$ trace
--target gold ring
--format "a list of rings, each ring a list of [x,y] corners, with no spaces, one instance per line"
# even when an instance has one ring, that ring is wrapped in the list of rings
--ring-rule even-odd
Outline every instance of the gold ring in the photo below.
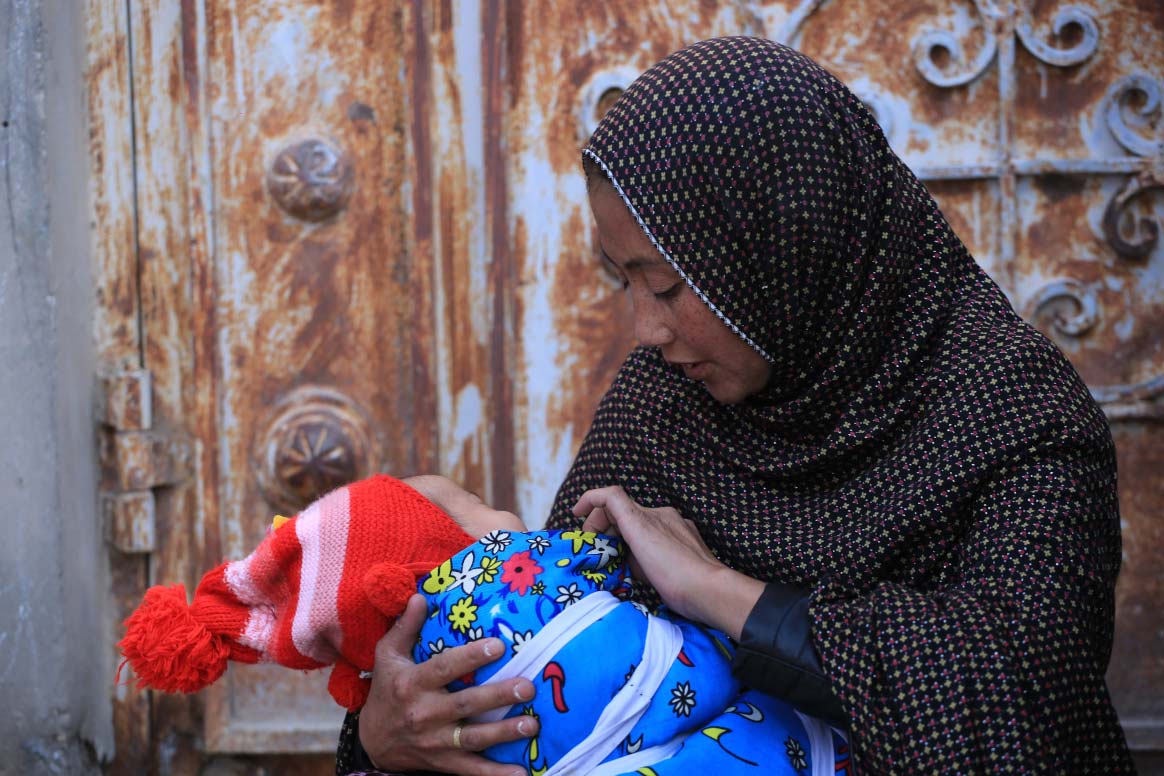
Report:
[[[458,749],[462,749],[461,737],[464,724],[463,722],[458,722],[455,726],[453,732],[452,743],[454,748]]]

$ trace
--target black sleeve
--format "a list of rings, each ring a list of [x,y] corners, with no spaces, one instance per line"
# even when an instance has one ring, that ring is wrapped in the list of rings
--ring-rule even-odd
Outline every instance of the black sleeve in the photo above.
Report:
[[[354,773],[375,771],[359,740],[358,728],[359,712],[348,712],[345,718],[340,733],[336,757],[336,776],[347,776]]]
[[[377,769],[365,751],[359,739],[359,711],[347,713],[341,730],[337,749],[336,764],[336,776],[355,776],[359,774],[382,774],[393,776]],[[442,776],[444,775],[432,772],[412,772],[409,776]]]
[[[781,583],[769,583],[746,620],[732,668],[733,675],[747,686],[784,700],[803,713],[816,717],[842,730],[848,727],[847,718],[822,669],[811,639],[808,592],[797,586]]]

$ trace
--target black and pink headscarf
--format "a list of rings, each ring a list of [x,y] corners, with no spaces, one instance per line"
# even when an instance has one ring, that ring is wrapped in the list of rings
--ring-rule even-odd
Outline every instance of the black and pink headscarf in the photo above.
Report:
[[[927,191],[891,150],[869,111],[846,87],[803,54],[753,37],[703,41],[668,57],[639,78],[604,118],[583,155],[610,180],[648,237],[711,311],[774,366],[767,389],[743,404],[720,405],[699,385],[669,367],[654,348],[631,353],[606,396],[555,505],[550,525],[573,523],[570,508],[586,489],[619,484],[645,506],[671,505],[697,523],[706,542],[725,563],[756,578],[800,584],[812,590],[813,643],[849,718],[858,771],[904,773],[1040,772],[1121,773],[1133,769],[1103,678],[1110,652],[1120,544],[1114,449],[1106,421],[1075,371],[1055,347],[1021,320],[954,234]]]

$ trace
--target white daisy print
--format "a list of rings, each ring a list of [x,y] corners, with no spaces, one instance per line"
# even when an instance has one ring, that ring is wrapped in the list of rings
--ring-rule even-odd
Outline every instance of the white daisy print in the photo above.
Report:
[[[593,547],[586,554],[599,556],[598,564],[598,568],[605,568],[609,563],[617,558],[619,553],[617,547],[607,537],[599,536],[595,538]]]
[[[540,555],[550,548],[551,543],[545,536],[534,536],[527,539],[527,543],[531,551],[535,551]]]
[[[802,770],[808,768],[807,756],[799,741],[789,735],[785,742],[786,754],[793,768],[797,770]]]
[[[509,531],[498,529],[487,534],[480,540],[486,551],[495,554],[502,552],[512,543],[512,537]]]
[[[427,646],[431,654],[435,655],[440,653],[446,649],[446,645],[442,638],[439,638],[435,641],[430,641]]]
[[[470,552],[463,558],[461,570],[451,572],[452,581],[445,590],[450,590],[460,587],[466,594],[471,595],[477,586],[477,579],[484,571],[481,567],[474,568],[475,556],[474,552]]]
[[[671,699],[668,704],[672,707],[675,716],[689,717],[691,711],[694,707],[696,703],[696,693],[690,686],[690,682],[680,682],[671,691]]]
[[[558,603],[569,606],[581,600],[584,596],[583,590],[579,589],[577,583],[570,583],[570,586],[558,586],[557,590],[559,594],[554,600]]]
[[[512,650],[515,655],[528,641],[532,640],[534,634],[532,630],[528,630],[524,632],[512,632]]]

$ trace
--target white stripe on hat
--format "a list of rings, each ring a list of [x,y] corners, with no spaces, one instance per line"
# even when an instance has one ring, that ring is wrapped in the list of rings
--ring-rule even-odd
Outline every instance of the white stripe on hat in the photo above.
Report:
[[[271,603],[255,583],[250,568],[253,554],[241,560],[228,563],[224,573],[224,578],[230,590],[241,603],[248,606],[267,605]]]
[[[246,624],[238,639],[240,643],[261,653],[263,660],[270,660],[269,650],[275,629],[275,619],[273,603],[260,587],[256,584],[251,571],[252,562],[256,556],[255,552],[243,559],[228,563],[223,574],[225,583],[230,591],[248,610],[248,616]]]
[[[321,663],[332,663],[337,657],[330,644],[340,645],[342,637],[338,615],[338,590],[343,574],[348,534],[350,503],[349,489],[345,487],[337,490],[318,501],[296,519],[295,528],[302,550],[298,598],[292,625],[292,643],[300,653]]]
[[[268,650],[274,635],[276,623],[274,613],[269,607],[263,606],[249,608],[248,619],[245,628],[238,638],[238,642],[261,653],[261,661],[267,662],[275,660]]]

